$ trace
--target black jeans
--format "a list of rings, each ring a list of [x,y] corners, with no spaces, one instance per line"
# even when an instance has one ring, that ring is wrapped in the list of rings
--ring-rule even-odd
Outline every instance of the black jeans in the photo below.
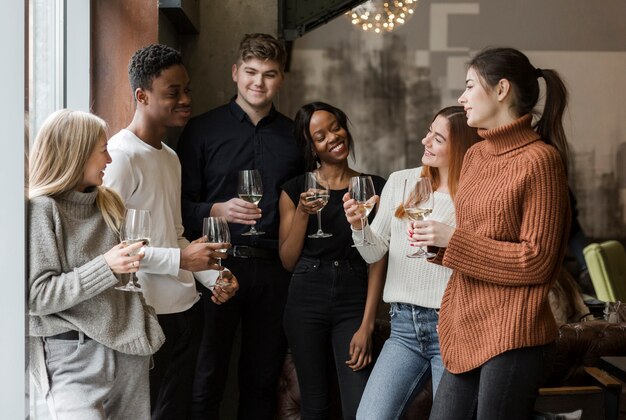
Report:
[[[286,352],[286,340],[282,326],[282,319],[289,283],[290,273],[285,270],[278,259],[238,258],[231,257],[222,263],[231,270],[238,280],[240,288],[235,296],[225,304],[217,305],[211,302],[209,290],[203,293],[205,314],[204,332],[197,361],[191,408],[191,419],[217,420],[227,379],[233,340],[239,324],[241,321],[241,346],[238,370],[239,398],[238,419],[271,420],[275,413],[277,384]]]
[[[162,346],[153,356],[154,366],[150,371],[150,390],[151,416],[153,420],[187,419],[199,344],[202,334],[202,302],[197,302],[186,312],[158,315],[159,323],[163,329],[166,340]]]
[[[431,420],[467,419],[488,420],[527,420],[532,418],[534,404],[541,381],[546,368],[551,362],[554,355],[554,344],[528,347],[511,350],[496,356],[477,368],[463,374],[453,374],[446,370],[438,387],[430,416]]]
[[[329,414],[329,382],[330,378],[329,353],[332,348],[339,385],[344,420],[354,419],[363,392],[371,370],[371,365],[362,370],[354,372],[344,363],[349,359],[349,346],[353,336],[360,326],[363,316],[367,293],[367,267],[363,261],[323,261],[303,257],[296,265],[290,286],[284,320],[285,329],[295,365],[301,394],[301,420],[318,419],[327,419]]]

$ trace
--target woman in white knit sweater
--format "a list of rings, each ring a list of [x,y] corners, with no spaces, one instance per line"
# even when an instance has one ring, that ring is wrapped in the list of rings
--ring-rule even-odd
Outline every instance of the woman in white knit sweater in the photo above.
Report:
[[[464,155],[467,149],[479,139],[476,129],[467,126],[465,114],[461,106],[446,107],[438,112],[422,142],[426,149],[422,158],[423,167],[404,170],[392,173],[382,193],[378,212],[371,226],[365,227],[365,238],[375,245],[357,248],[367,263],[372,263],[379,260],[388,252],[389,260],[383,299],[390,304],[391,334],[377,360],[360,403],[357,415],[357,419],[398,419],[416,394],[432,374],[433,394],[444,370],[440,354],[437,331],[438,311],[443,294],[452,270],[438,265],[428,263],[426,259],[406,257],[413,251],[406,236],[408,220],[405,216],[402,204],[404,181],[414,182],[419,176],[430,178],[434,190],[435,202],[431,218],[453,225],[455,221],[454,198]],[[351,223],[355,242],[362,237],[360,218],[353,200],[346,196],[344,206],[347,219]]]
[[[32,379],[45,398],[53,419],[150,419],[148,374],[150,357],[165,341],[153,309],[146,304],[141,294],[114,290],[119,283],[118,274],[138,271],[142,254],[131,256],[141,247],[141,243],[126,246],[120,243],[118,230],[124,213],[124,206],[119,196],[113,191],[101,186],[104,170],[111,161],[107,148],[104,121],[93,115],[78,111],[60,110],[49,116],[41,128],[31,151],[29,193],[29,273],[28,286],[30,353],[29,367]]]

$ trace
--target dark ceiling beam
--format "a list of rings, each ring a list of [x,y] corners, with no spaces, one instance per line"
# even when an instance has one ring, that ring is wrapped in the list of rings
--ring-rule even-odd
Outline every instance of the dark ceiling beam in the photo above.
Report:
[[[365,2],[365,0],[279,0],[279,26],[280,36],[287,42],[293,41],[297,38],[302,36],[306,33],[326,23],[349,10]]]

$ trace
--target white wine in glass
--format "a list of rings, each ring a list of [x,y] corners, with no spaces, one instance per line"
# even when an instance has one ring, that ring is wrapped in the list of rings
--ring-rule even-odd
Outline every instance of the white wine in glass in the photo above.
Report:
[[[126,245],[131,245],[140,241],[144,243],[144,246],[129,255],[136,255],[140,252],[145,251],[144,247],[149,245],[150,241],[151,227],[151,219],[149,210],[133,209],[126,209],[125,218],[120,230],[120,240]],[[135,283],[133,274],[131,271],[128,283],[122,286],[115,287],[119,290],[133,292],[141,292],[141,286]]]
[[[258,205],[262,198],[263,194],[263,189],[261,176],[258,170],[244,170],[239,171],[238,192],[239,198],[255,205]],[[245,236],[261,235],[266,232],[257,231],[253,224],[248,232],[241,234]]]
[[[203,221],[203,236],[206,236],[208,243],[219,243],[230,244],[231,241],[229,228],[225,217],[206,217]],[[221,286],[229,283],[228,281],[224,281],[223,276],[223,271],[220,270],[218,278],[216,281],[216,286]],[[220,252],[226,253],[229,247],[227,247],[216,250]],[[218,262],[221,267],[222,261],[219,257]]]
[[[368,222],[367,218],[374,207],[373,196],[374,198],[375,192],[373,182],[370,176],[361,175],[351,178],[349,187],[350,197],[357,202],[358,210],[361,215],[362,235],[361,241],[352,245],[353,247],[362,246],[368,246],[373,244],[365,239],[365,234],[364,229]]]
[[[322,230],[321,223],[321,212],[328,202],[330,194],[327,182],[322,178],[319,172],[307,172],[305,176],[305,191],[313,194],[307,197],[307,201],[311,201],[320,200],[321,207],[317,211],[317,215],[318,229],[316,233],[308,235],[308,238],[323,238],[332,237],[333,235]]]
[[[405,179],[404,183],[403,198],[403,204],[405,212],[408,218],[414,221],[421,221],[426,220],[432,214],[434,203],[434,194],[432,188],[431,183],[429,178],[418,178],[415,182]],[[410,258],[431,258],[436,255],[429,252],[420,246],[415,253],[406,255]]]

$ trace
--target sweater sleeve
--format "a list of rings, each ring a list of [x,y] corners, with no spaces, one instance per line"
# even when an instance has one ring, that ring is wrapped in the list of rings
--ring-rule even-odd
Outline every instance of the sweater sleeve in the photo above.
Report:
[[[504,286],[522,286],[545,283],[551,279],[567,234],[566,230],[569,223],[569,212],[567,182],[563,166],[555,150],[541,149],[532,156],[533,161],[529,163],[528,180],[522,202],[516,205],[521,206],[518,241],[504,241],[482,236],[473,231],[462,226],[457,228],[446,249],[443,260],[444,265],[476,279]]]
[[[113,161],[108,165],[105,173],[104,182],[107,186],[115,190],[122,198],[126,204],[138,190],[140,182],[133,170],[133,166],[129,157],[122,149],[112,147],[109,152]],[[145,257],[141,260],[140,272],[154,274],[165,274],[175,276],[177,275],[180,267],[180,248],[163,248],[150,246],[145,248]],[[182,223],[178,223],[176,227],[178,237],[181,238],[183,230]]]
[[[367,240],[373,244],[369,246],[361,246],[356,248],[367,263],[373,263],[384,257],[388,253],[391,231],[391,222],[395,208],[396,203],[394,202],[396,183],[399,182],[397,173],[392,173],[384,187],[381,194],[378,208],[374,219],[371,225],[367,225],[364,230],[358,231],[352,230],[352,235],[354,242],[361,242],[363,232]]]
[[[96,257],[69,272],[63,272],[60,252],[58,247],[60,241],[72,240],[68,238],[61,238],[57,237],[59,223],[55,223],[54,210],[53,206],[34,205],[31,202],[29,218],[29,289],[28,298],[30,314],[39,316],[52,314],[63,311],[91,298],[111,287],[118,284],[118,280],[110,269],[102,255]]]

